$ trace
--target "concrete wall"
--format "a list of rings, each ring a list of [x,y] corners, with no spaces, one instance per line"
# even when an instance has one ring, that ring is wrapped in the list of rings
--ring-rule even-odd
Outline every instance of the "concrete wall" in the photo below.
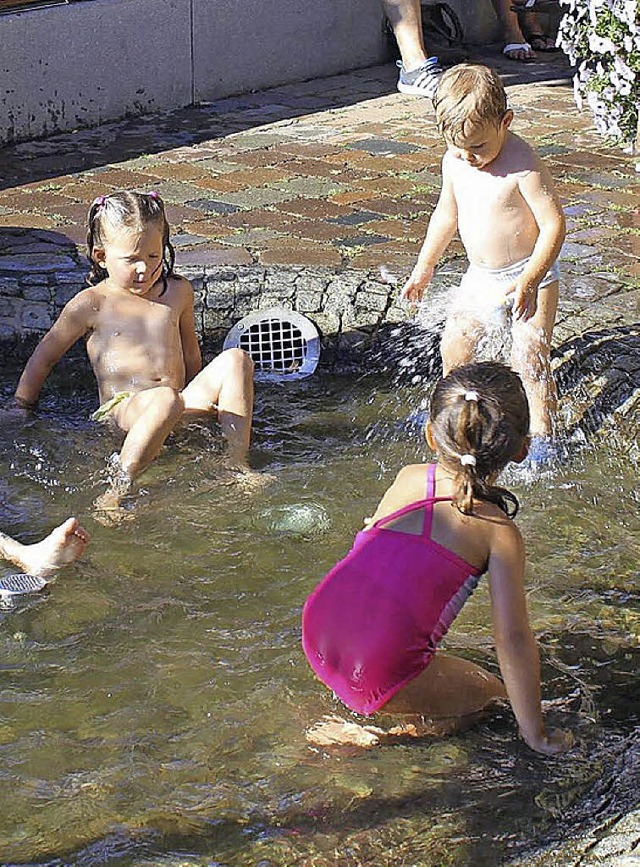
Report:
[[[193,0],[194,42],[194,94],[196,102],[240,92],[274,86],[284,83],[325,76],[352,69],[370,66],[387,59],[388,43],[384,34],[382,10],[379,0],[224,0]]]
[[[375,0],[197,0],[88,0],[72,4],[0,14],[0,144],[32,138],[52,132],[93,125],[123,116],[178,107],[196,102],[376,64],[386,59],[388,51],[380,3]]]
[[[180,107],[189,104],[373,65],[388,60],[389,41],[384,32],[382,7],[379,0],[85,0],[71,4],[15,11],[0,15],[0,145],[94,124],[126,116]],[[469,43],[487,43],[499,37],[491,0],[448,0],[459,16]]]

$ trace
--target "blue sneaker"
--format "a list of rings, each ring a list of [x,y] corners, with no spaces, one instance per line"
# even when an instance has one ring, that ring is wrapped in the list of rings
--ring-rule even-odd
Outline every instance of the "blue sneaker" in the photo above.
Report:
[[[437,88],[443,71],[436,56],[428,58],[418,69],[407,71],[401,61],[396,61],[400,72],[397,88],[402,94],[430,97],[432,100]]]

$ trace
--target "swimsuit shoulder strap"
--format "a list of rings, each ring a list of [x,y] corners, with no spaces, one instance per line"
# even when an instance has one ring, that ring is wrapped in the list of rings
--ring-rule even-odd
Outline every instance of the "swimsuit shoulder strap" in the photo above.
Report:
[[[434,503],[439,502],[451,501],[452,497],[436,497],[435,493],[436,481],[435,477],[436,467],[434,463],[427,466],[427,478],[426,495],[425,499],[414,502],[381,518],[373,525],[371,529],[381,527],[385,524],[417,509],[424,508],[425,511],[422,536],[426,538],[430,538],[432,519],[432,507]]]
[[[433,515],[433,503],[435,499],[436,479],[436,467],[434,463],[430,463],[427,468],[426,500],[430,501],[425,507],[422,535],[426,538],[430,538]]]

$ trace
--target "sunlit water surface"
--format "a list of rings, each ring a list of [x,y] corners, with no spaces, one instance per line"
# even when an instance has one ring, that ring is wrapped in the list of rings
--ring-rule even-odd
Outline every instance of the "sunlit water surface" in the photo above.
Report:
[[[5,423],[2,433],[1,527],[33,542],[71,513],[79,516],[93,535],[88,555],[39,597],[27,597],[0,612],[0,855],[2,863],[277,865],[491,865],[522,862],[523,852],[589,822],[607,806],[637,718],[638,592],[634,583],[638,561],[637,472],[622,442],[571,450],[560,469],[541,478],[510,481],[524,506],[519,521],[527,541],[530,614],[542,648],[545,689],[553,721],[573,728],[578,744],[569,757],[542,761],[519,740],[511,714],[505,711],[463,736],[362,750],[311,750],[303,731],[323,714],[340,708],[311,674],[300,648],[300,613],[304,598],[346,549],[402,463],[429,458],[416,426],[407,421],[424,396],[420,384],[400,389],[375,379],[355,381],[317,376],[303,383],[258,388],[254,462],[277,478],[260,493],[247,492],[223,471],[219,435],[201,426],[176,437],[144,478],[132,505],[135,518],[117,529],[104,528],[92,518],[91,502],[102,488],[106,458],[119,441],[86,420],[94,405],[93,388],[57,380],[37,419],[21,429]],[[487,587],[482,582],[446,641],[447,647],[495,670]],[[6,375],[5,396],[16,379]]]

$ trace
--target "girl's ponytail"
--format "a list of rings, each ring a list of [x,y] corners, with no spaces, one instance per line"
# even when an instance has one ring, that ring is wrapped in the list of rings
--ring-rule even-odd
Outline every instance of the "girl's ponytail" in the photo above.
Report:
[[[486,362],[467,365],[454,370],[437,385],[431,400],[431,427],[441,460],[454,474],[454,504],[464,514],[472,514],[474,498],[496,503],[511,518],[518,510],[518,499],[509,491],[490,482],[521,450],[528,433],[529,423],[528,403],[518,375],[500,363]]]

